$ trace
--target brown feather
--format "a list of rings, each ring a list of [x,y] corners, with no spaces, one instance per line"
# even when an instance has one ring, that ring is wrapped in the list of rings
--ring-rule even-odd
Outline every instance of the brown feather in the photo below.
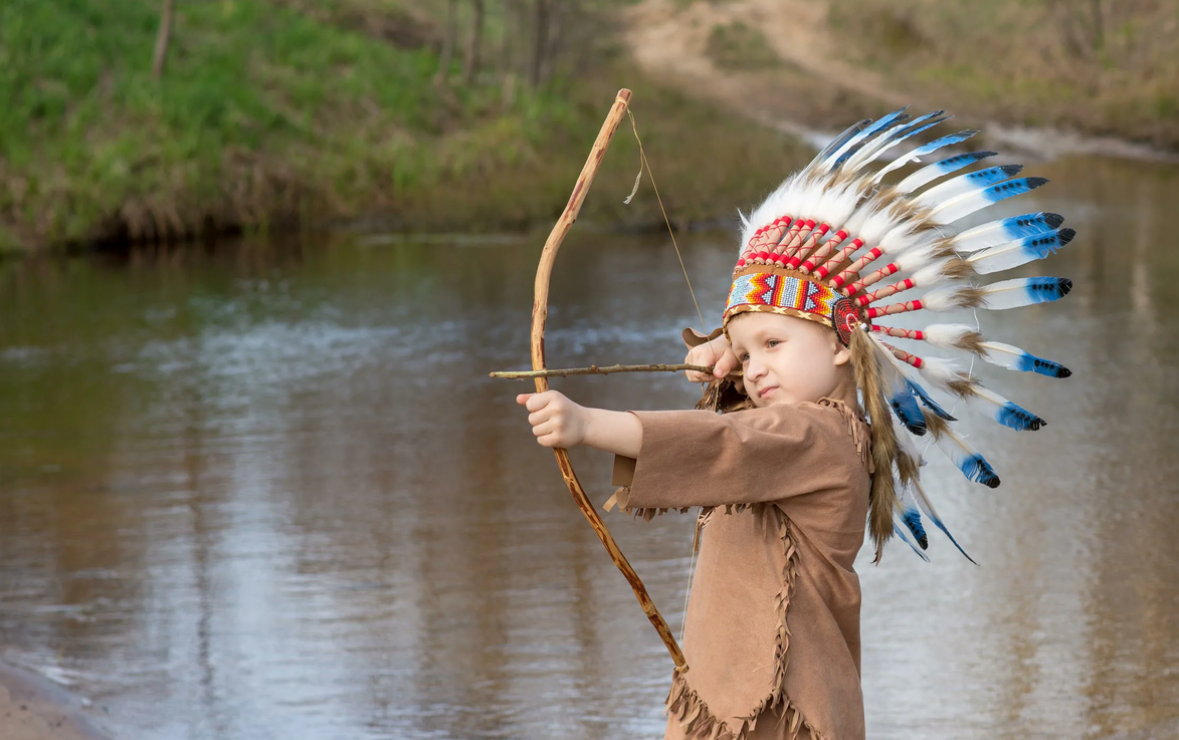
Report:
[[[967,332],[953,345],[959,348],[984,357],[987,355],[986,351],[982,345],[987,339],[980,332]]]
[[[960,280],[970,278],[976,274],[971,264],[955,256],[948,260],[943,266],[941,271],[943,275],[951,279]]]
[[[876,351],[870,338],[865,335],[863,329],[852,332],[850,347],[856,382],[863,398],[872,433],[872,454],[874,470],[870,496],[869,531],[876,549],[875,563],[881,560],[884,545],[893,534],[893,512],[897,504],[893,466],[898,454],[898,444],[880,376],[881,371]]]

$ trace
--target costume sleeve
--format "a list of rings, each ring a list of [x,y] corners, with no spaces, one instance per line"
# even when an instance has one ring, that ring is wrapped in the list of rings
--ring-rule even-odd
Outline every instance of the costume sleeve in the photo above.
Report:
[[[848,485],[848,464],[860,466],[862,446],[842,413],[833,408],[812,403],[765,407],[721,415],[708,411],[633,412],[643,425],[642,449],[637,459],[616,457],[614,483],[623,486],[613,500],[623,509],[680,509],[689,507],[763,503]]]

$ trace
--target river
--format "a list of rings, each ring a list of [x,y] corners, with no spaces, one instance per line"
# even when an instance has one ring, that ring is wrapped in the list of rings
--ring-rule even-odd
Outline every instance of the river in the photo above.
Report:
[[[41,672],[86,697],[115,736],[132,740],[277,739],[647,738],[660,736],[671,664],[661,643],[565,490],[550,452],[535,445],[513,395],[530,386],[487,378],[488,370],[526,367],[532,282],[541,236],[410,241],[377,235],[306,236],[167,251],[0,264],[0,658]],[[926,486],[977,568],[933,532],[928,565],[895,541],[878,567],[862,552],[864,680],[869,737],[884,740],[979,740],[996,737],[1142,740],[1179,737],[1179,251],[1173,237],[1179,167],[1074,158],[1028,168],[1055,181],[1002,212],[1058,211],[1080,232],[1075,242],[1039,266],[1075,280],[1074,293],[1059,303],[981,316],[991,336],[1063,362],[1075,373],[1063,381],[981,369],[992,387],[1050,420],[1045,430],[1020,434],[971,417],[966,427],[1004,479],[997,491],[970,484],[932,450]],[[681,361],[680,328],[700,324],[666,236],[623,236],[579,226],[563,247],[553,280],[547,349],[552,366]],[[607,522],[676,632],[684,600],[693,518],[667,515],[647,524],[608,514]],[[611,408],[684,408],[699,390],[674,376],[610,376],[553,382],[578,401]],[[737,247],[732,232],[686,234],[680,246],[704,311],[717,317]],[[609,456],[575,450],[574,461],[592,498],[609,496]]]

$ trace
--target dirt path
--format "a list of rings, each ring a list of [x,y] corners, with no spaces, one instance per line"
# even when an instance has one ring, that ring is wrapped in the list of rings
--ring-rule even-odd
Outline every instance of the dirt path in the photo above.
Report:
[[[882,74],[842,61],[836,51],[848,41],[832,37],[827,28],[825,3],[790,0],[728,0],[716,3],[700,0],[686,7],[675,0],[646,0],[624,12],[625,35],[634,57],[646,72],[677,85],[689,95],[711,99],[737,114],[816,143],[860,118],[871,117],[910,103],[919,109],[936,107],[936,102],[895,88]],[[1050,158],[1071,154],[1087,154],[1179,163],[1179,156],[1142,145],[1107,137],[1088,137],[1052,130],[1008,125],[959,115],[963,124],[982,129],[989,144],[1028,155]],[[710,59],[707,40],[715,27],[738,22],[761,32],[782,63],[767,69],[721,69]]]

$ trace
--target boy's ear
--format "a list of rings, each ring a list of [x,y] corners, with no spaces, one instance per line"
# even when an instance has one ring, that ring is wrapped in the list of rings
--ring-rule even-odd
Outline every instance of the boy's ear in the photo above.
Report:
[[[837,335],[832,332],[832,341],[834,356],[834,364],[838,367],[843,366],[849,363],[851,359],[850,349],[842,344]]]

